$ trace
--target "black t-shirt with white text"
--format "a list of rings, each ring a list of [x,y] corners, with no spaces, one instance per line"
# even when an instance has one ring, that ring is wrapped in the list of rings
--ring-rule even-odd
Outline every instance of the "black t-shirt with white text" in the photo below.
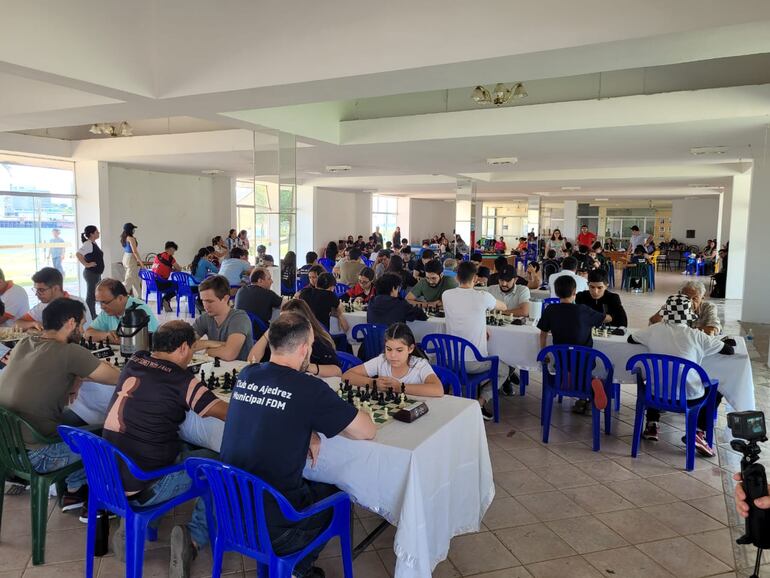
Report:
[[[593,345],[591,328],[602,326],[604,319],[604,314],[596,311],[585,305],[580,305],[572,303],[555,303],[548,306],[543,312],[537,326],[542,331],[551,332],[554,345],[572,345],[592,347]]]
[[[316,431],[330,437],[337,435],[349,425],[357,415],[357,410],[339,397],[324,381],[284,366],[268,362],[250,365],[241,371],[232,394],[221,447],[221,460],[258,476],[282,494],[299,510],[310,505],[307,501],[308,492],[303,491],[307,483],[302,477],[312,432]],[[275,502],[271,499],[265,501],[269,526],[290,526],[279,513]]]

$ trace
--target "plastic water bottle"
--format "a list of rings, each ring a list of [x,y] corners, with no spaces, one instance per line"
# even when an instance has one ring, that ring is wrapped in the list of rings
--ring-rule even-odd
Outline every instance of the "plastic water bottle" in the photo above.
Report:
[[[747,332],[745,337],[747,341],[753,341],[753,332],[751,328],[750,327],[747,331]]]

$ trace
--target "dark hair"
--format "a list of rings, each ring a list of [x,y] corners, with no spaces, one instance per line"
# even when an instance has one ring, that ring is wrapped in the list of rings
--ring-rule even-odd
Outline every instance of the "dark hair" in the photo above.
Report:
[[[298,313],[287,311],[280,314],[270,325],[267,334],[268,341],[271,351],[276,352],[284,350],[293,352],[302,344],[307,342],[312,330],[311,321],[306,317]]]
[[[411,246],[407,245],[406,246],[402,246],[400,250],[401,253],[407,253],[411,254]]]
[[[594,251],[602,248],[602,246],[601,242],[597,241],[593,243],[592,248]]]
[[[315,286],[319,289],[327,289],[335,287],[336,283],[336,280],[333,274],[327,272],[320,275],[319,276]]]
[[[547,253],[547,258],[550,259],[555,259],[556,255],[556,251],[554,249],[550,249]]]
[[[232,238],[232,234],[237,232],[236,229],[230,229],[228,232],[228,238]]]
[[[152,345],[153,351],[159,352],[170,353],[175,351],[185,343],[189,346],[192,346],[196,339],[195,331],[189,323],[181,320],[173,320],[160,325],[157,330],[153,333],[152,340]]]
[[[256,283],[266,278],[268,272],[264,267],[259,267],[254,269],[250,276],[250,283]]]
[[[273,256],[268,254],[266,254],[262,257],[263,263],[264,261],[268,261],[274,263],[275,263]]]
[[[326,250],[326,258],[330,259],[335,260],[339,252],[338,244],[331,240],[327,245]]]
[[[221,300],[222,299],[230,294],[230,284],[226,277],[218,275],[206,278],[199,284],[199,295],[206,290],[212,290],[217,298]]]
[[[402,245],[406,243],[407,245],[409,242],[407,238],[402,238],[401,241]]]
[[[361,253],[360,249],[356,248],[354,248],[349,251],[349,259],[355,261],[361,258],[362,253]]]
[[[592,269],[588,274],[587,279],[588,283],[603,283],[608,286],[608,276],[607,272],[601,269]]]
[[[426,263],[424,267],[425,273],[433,273],[441,275],[443,271],[443,265],[437,260],[433,260]]]
[[[49,302],[42,313],[42,325],[45,330],[49,330],[56,331],[60,330],[69,319],[73,319],[79,325],[84,318],[85,314],[85,307],[82,302],[72,299],[62,297]]]
[[[296,253],[293,251],[287,251],[282,261],[284,267],[296,267]]]
[[[238,247],[234,247],[230,250],[229,257],[231,258],[240,259],[244,256],[248,255],[248,253],[244,250]]]
[[[306,264],[311,264],[318,260],[318,255],[315,251],[310,251],[306,253]]]
[[[87,241],[89,236],[96,232],[98,230],[96,226],[94,225],[89,225],[84,228],[83,232],[80,237],[81,237],[81,242],[84,242],[83,243]]]
[[[570,256],[564,259],[562,263],[562,269],[565,270],[576,271],[578,263],[576,258]]]
[[[634,251],[635,254],[640,255],[645,254],[646,252],[643,245],[637,245]]]
[[[221,235],[218,235],[212,238],[212,245],[215,246],[219,243],[218,242],[222,240],[222,239]]]
[[[421,255],[421,259],[432,259],[436,256],[433,250],[428,248],[423,250]]]
[[[477,276],[480,277],[489,279],[491,272],[489,268],[485,266],[479,266],[477,272]]]
[[[494,265],[495,271],[499,272],[508,265],[508,261],[507,261],[506,257],[502,256],[497,256],[494,261]]]
[[[507,281],[511,281],[517,277],[516,269],[512,266],[508,265],[501,270],[498,274],[498,280]]]
[[[197,268],[200,261],[202,259],[214,252],[213,247],[204,247],[199,249],[194,258],[191,265],[191,272],[194,276],[196,274]]]
[[[482,257],[481,253],[477,252],[475,252],[471,255],[470,260],[474,262],[481,263],[482,261]]]
[[[589,251],[589,247],[585,245],[580,245],[578,250],[580,254],[587,254]]]
[[[165,250],[171,249],[178,250],[178,246],[175,242],[171,241],[167,241],[165,244],[164,249]]]
[[[569,275],[563,275],[556,278],[554,282],[554,288],[556,296],[560,298],[569,298],[576,290],[576,283],[574,278]]]
[[[563,237],[561,234],[561,233],[560,229],[556,228],[558,229],[554,229],[551,236],[551,240],[556,240],[556,236],[555,235],[558,230],[560,238],[561,239],[563,239]]]
[[[393,289],[400,289],[402,284],[402,280],[400,276],[392,273],[386,273],[376,280],[375,285],[376,295],[390,295]]]
[[[402,258],[398,255],[391,255],[387,270],[389,272],[396,272],[400,274],[404,268],[404,263]]]
[[[374,280],[375,275],[373,270],[372,269],[368,267],[364,267],[358,274],[359,276],[363,276],[370,280]]]
[[[124,284],[118,280],[109,278],[107,278],[100,281],[97,286],[97,289],[101,288],[108,290],[113,297],[126,296],[128,295],[126,288]]]
[[[540,264],[536,261],[532,261],[527,265],[532,265],[536,272],[540,270]]]
[[[45,284],[48,288],[55,286],[63,287],[63,277],[60,271],[52,267],[44,267],[33,274],[32,279],[33,283],[40,283]]]
[[[457,279],[459,283],[470,283],[473,279],[477,272],[476,264],[471,261],[463,261],[458,265],[457,272]]]
[[[414,346],[414,350],[410,354],[410,359],[412,356],[424,359],[429,359],[425,353],[416,342],[415,336],[406,323],[400,322],[396,322],[389,326],[385,333],[384,338],[385,343],[389,340],[397,340],[401,341],[408,346]]]
[[[322,274],[326,272],[325,268],[323,266],[319,265],[312,265],[308,271],[308,273],[315,273],[319,278]]]
[[[135,227],[130,227],[128,228],[124,226],[124,228],[120,236],[120,241],[121,245],[125,248],[128,244],[127,239],[128,235],[134,237]]]

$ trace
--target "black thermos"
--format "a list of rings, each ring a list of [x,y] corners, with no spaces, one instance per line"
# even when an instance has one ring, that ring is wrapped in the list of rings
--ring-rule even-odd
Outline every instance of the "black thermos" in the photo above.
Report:
[[[94,555],[100,557],[106,555],[108,552],[109,536],[109,516],[107,512],[99,509],[96,516],[96,527],[95,548]]]

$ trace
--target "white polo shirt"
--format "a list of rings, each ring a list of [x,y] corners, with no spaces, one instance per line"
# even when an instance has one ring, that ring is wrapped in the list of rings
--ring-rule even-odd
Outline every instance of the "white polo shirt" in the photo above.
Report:
[[[577,293],[588,290],[588,284],[586,279],[569,270],[564,270],[549,276],[548,283],[550,290],[550,296],[553,298],[557,297],[555,292],[554,283],[557,278],[563,276],[572,276],[575,280]]]

